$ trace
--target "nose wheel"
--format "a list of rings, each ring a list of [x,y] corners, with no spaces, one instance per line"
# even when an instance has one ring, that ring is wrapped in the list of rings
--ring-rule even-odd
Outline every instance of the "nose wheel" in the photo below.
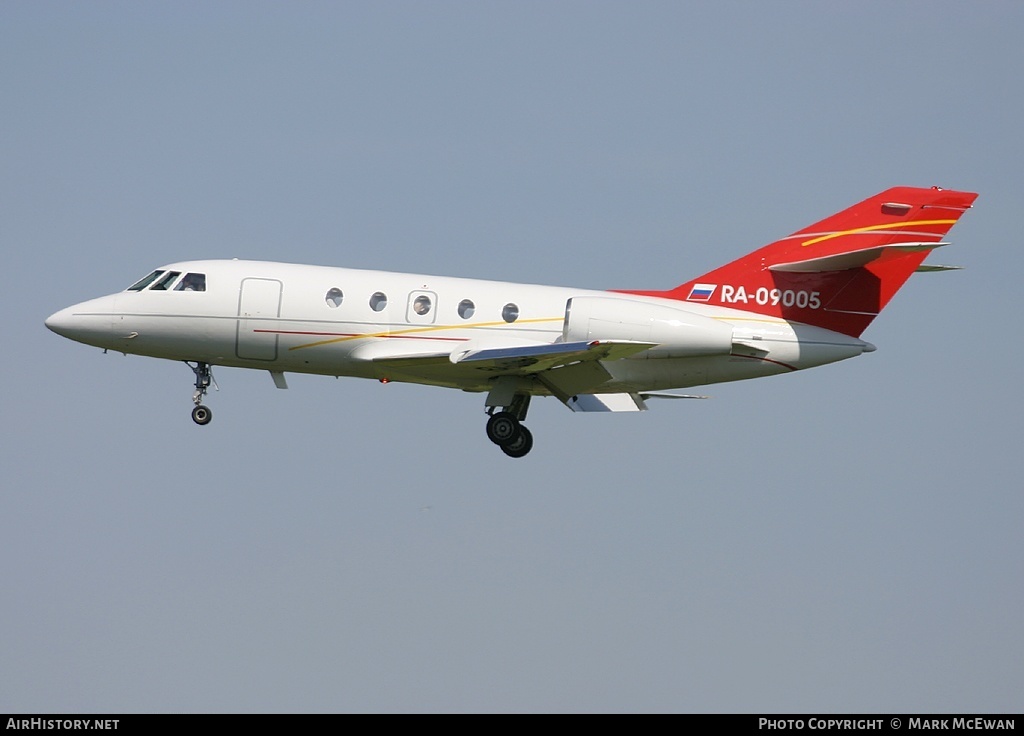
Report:
[[[207,425],[212,419],[212,411],[207,407],[203,405],[196,405],[192,411],[192,418],[195,423],[199,425]]]
[[[212,411],[201,402],[208,391],[211,383],[215,386],[210,365],[204,362],[186,363],[196,376],[193,400],[195,406],[191,414],[193,421],[198,425],[208,425],[212,419]]]

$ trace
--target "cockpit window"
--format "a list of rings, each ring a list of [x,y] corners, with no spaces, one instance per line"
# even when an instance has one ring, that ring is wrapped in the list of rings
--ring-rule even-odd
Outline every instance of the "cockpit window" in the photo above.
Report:
[[[169,271],[158,280],[151,288],[151,290],[167,290],[172,283],[179,277],[181,272]]]
[[[166,271],[161,269],[154,271],[128,288],[127,291],[141,291],[148,288],[152,290],[167,290],[173,286],[181,273],[177,271]],[[206,288],[206,278],[204,273],[188,273],[174,287],[174,291],[191,291],[204,292]]]
[[[202,292],[206,290],[205,274],[195,273],[187,273],[181,281],[175,288],[176,291],[191,291]]]
[[[163,273],[163,270],[156,270],[126,289],[132,291],[140,291],[144,289]]]

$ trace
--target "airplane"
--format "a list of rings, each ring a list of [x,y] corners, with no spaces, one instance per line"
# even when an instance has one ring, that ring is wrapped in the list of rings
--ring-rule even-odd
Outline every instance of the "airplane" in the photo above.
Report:
[[[703,398],[670,390],[787,373],[851,358],[876,349],[860,336],[914,272],[955,269],[923,263],[978,195],[939,188],[896,187],[885,191],[669,290],[593,290],[392,272],[245,260],[196,260],[163,265],[120,292],[77,304],[52,314],[44,324],[56,334],[106,350],[185,362],[195,374],[192,418],[197,425],[209,424],[213,413],[202,403],[213,380],[212,366],[267,370],[278,388],[286,389],[288,372],[414,383],[485,393],[486,436],[511,458],[523,457],[533,448],[533,435],[523,423],[533,396],[552,396],[575,412],[643,411],[651,399]]]

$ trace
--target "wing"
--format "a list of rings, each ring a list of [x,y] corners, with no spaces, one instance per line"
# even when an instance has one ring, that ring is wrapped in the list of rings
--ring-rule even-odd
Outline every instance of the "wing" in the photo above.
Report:
[[[526,346],[457,351],[450,354],[451,363],[470,366],[480,370],[509,374],[537,373],[581,362],[621,359],[654,347],[656,343],[621,341],[593,340],[595,341],[545,344]]]
[[[532,344],[501,347],[461,348],[451,352],[438,352],[404,355],[377,354],[370,358],[375,365],[405,375],[431,374],[435,383],[439,374],[449,374],[453,383],[488,387],[500,378],[536,380],[565,404],[574,396],[594,389],[611,379],[611,375],[600,362],[626,358],[654,347],[656,343],[629,341],[594,340],[577,342]]]

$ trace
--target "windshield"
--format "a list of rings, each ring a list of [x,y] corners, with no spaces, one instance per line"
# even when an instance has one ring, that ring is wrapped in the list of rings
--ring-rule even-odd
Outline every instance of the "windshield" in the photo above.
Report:
[[[180,276],[180,272],[176,271],[169,271],[154,284],[151,288],[153,290],[167,290],[172,283]]]
[[[163,270],[156,270],[151,273],[128,288],[129,291],[140,291],[144,289],[163,273]]]
[[[141,291],[145,290],[160,291],[187,291],[202,292],[206,291],[206,275],[202,273],[188,273],[178,282],[181,271],[169,271],[160,269],[154,271],[128,288],[127,291]]]

